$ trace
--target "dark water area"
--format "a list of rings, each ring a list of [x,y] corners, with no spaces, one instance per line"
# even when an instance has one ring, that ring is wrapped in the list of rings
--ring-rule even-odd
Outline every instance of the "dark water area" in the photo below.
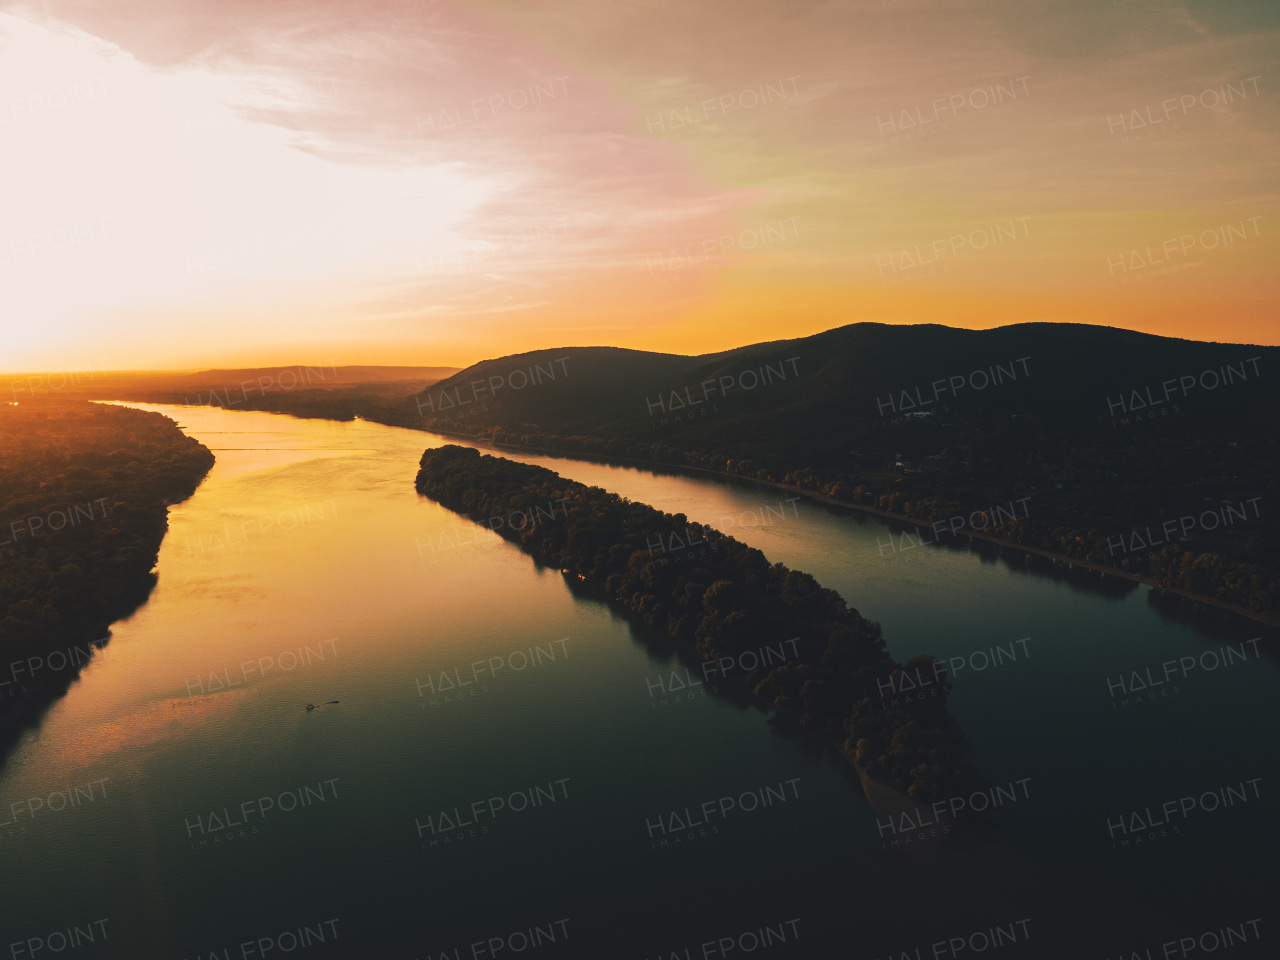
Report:
[[[822,746],[780,736],[732,683],[719,693],[664,637],[640,627],[489,531],[416,494],[412,483],[423,448],[455,440],[366,422],[339,423],[216,409],[140,405],[166,413],[214,451],[219,462],[192,498],[172,507],[153,593],[16,749],[0,776],[0,945],[9,957],[158,958],[659,958],[969,958],[1163,957],[1162,944],[1192,940],[1189,956],[1208,955],[1217,937],[1236,958],[1274,956],[1276,723],[1265,718],[1280,675],[1267,631],[1213,611],[1171,610],[1144,586],[1071,570],[987,544],[892,549],[903,528],[770,489],[561,458],[504,454],[719,528],[834,589],[881,626],[897,660],[928,652],[952,662],[951,713],[967,735],[988,791],[961,798],[956,820],[910,829],[875,812],[848,765]]]

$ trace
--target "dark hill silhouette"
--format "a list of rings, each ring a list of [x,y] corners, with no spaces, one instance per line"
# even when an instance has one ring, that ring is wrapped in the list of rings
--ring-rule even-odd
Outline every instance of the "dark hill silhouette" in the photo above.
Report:
[[[1101,564],[1276,619],[1280,614],[1280,527],[1262,506],[1280,478],[1280,457],[1274,425],[1280,417],[1280,348],[1184,340],[1095,325],[1026,323],[983,330],[858,323],[800,339],[761,343],[713,354],[686,356],[600,347],[565,347],[479,362],[401,402],[373,401],[356,405],[359,415],[382,422],[570,453],[701,468],[790,485],[849,503],[929,522],[1026,499],[1024,516],[986,531],[1003,540]],[[1183,531],[1180,520],[1231,504],[1230,522]],[[1132,541],[1131,532],[1178,520],[1178,537]]]
[[[929,324],[902,326],[861,322],[804,338],[761,343],[713,354],[685,356],[601,347],[564,347],[482,361],[426,388],[419,394],[422,416],[503,425],[534,423],[552,432],[608,426],[610,434],[652,431],[650,412],[663,412],[652,404],[677,389],[701,397],[700,383],[734,377],[728,393],[706,392],[711,402],[720,402],[725,415],[712,422],[693,420],[687,432],[712,435],[718,445],[769,422],[804,416],[805,422],[790,425],[803,433],[824,436],[828,421],[869,423],[881,419],[877,400],[919,386],[924,392],[934,380],[1004,365],[999,389],[961,389],[940,399],[967,406],[990,406],[1010,412],[1069,411],[1084,418],[1108,415],[1106,396],[1148,385],[1150,375],[1178,376],[1240,361],[1247,355],[1277,358],[1280,348],[1196,342],[1084,324],[1021,324],[979,331]],[[539,381],[517,389],[501,386],[493,393],[485,385],[491,376],[507,377],[541,367]],[[774,371],[769,383],[751,388],[749,374],[766,366]],[[1238,396],[1255,394],[1257,377],[1231,384]],[[1026,373],[1020,364],[1016,380],[1006,377],[1010,362],[1027,356]],[[463,410],[441,401],[453,392],[468,402]],[[1212,407],[1212,394],[1205,390],[1199,394]]]

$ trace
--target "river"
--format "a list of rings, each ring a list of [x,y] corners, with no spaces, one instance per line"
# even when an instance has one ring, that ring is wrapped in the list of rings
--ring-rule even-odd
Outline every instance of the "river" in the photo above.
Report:
[[[941,844],[876,815],[847,765],[826,751],[772,733],[763,714],[700,683],[697,669],[494,534],[417,495],[412,485],[422,449],[457,440],[365,422],[341,423],[217,409],[132,404],[165,413],[214,451],[218,462],[190,500],[172,506],[153,593],[18,747],[0,776],[0,947],[19,958],[474,958],[832,957],[1127,957],[1181,938],[1232,937],[1232,957],[1262,956],[1256,933],[1274,918],[1273,894],[1248,865],[1270,835],[1278,759],[1275,722],[1261,722],[1280,678],[1265,631],[1230,620],[1190,623],[1160,615],[1142,587],[1097,591],[970,547],[908,549],[883,521],[801,500],[776,489],[553,457],[507,455],[720,528],[833,589],[882,627],[892,655],[956,658],[951,709],[993,794],[961,798],[954,840]]]

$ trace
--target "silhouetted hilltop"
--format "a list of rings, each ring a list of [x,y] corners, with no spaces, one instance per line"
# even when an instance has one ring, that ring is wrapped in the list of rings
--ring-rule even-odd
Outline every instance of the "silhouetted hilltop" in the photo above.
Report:
[[[516,355],[480,362],[423,390],[406,411],[420,417],[507,426],[530,424],[552,433],[585,432],[614,437],[649,437],[657,429],[679,425],[680,434],[695,445],[747,443],[762,429],[785,424],[798,446],[801,438],[830,445],[887,417],[930,410],[989,409],[1010,413],[1057,413],[1100,422],[1109,418],[1108,397],[1231,364],[1232,407],[1259,396],[1260,373],[1247,363],[1248,357],[1278,357],[1280,348],[1201,343],[1084,324],[1021,324],[977,332],[931,324],[904,326],[860,323],[805,338],[756,344],[724,352],[690,357],[601,347],[570,347]],[[1208,409],[1219,409],[1219,390],[1190,388],[1187,398]]]
[[[943,522],[952,536],[965,534],[953,524],[1023,545],[1101,564],[1274,618],[1280,615],[1280,530],[1265,500],[1280,479],[1276,424],[1280,416],[1280,347],[1198,342],[1092,325],[1027,323],[977,331],[932,324],[904,326],[860,323],[810,336],[693,357],[594,347],[538,351],[478,363],[402,402],[359,404],[359,415],[383,422],[577,454],[690,466],[781,483],[926,522]],[[997,503],[1018,516],[982,519]]]

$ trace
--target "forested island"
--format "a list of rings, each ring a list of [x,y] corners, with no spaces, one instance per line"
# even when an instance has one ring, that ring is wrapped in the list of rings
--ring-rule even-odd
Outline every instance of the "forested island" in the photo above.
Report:
[[[110,624],[134,611],[146,598],[157,580],[153,570],[168,525],[166,505],[191,495],[215,461],[211,451],[182,432],[174,421],[156,412],[77,401],[27,401],[0,405],[0,595],[0,764],[23,728],[38,719],[45,706],[64,693],[107,636]]]
[[[449,445],[425,451],[415,483],[418,492],[473,518],[505,517],[510,522],[486,524],[539,561],[581,578],[630,614],[667,633],[707,663],[795,639],[784,662],[771,662],[745,674],[745,682],[764,709],[773,708],[775,724],[784,731],[838,740],[849,757],[870,776],[923,801],[952,795],[972,782],[961,735],[945,709],[946,675],[927,654],[900,665],[887,654],[879,625],[860,616],[834,591],[821,587],[812,576],[768,561],[762,553],[716,530],[603,490],[565,479],[550,470],[479,453],[475,448]],[[921,671],[937,680],[939,696],[913,701],[892,694],[903,671]]]

